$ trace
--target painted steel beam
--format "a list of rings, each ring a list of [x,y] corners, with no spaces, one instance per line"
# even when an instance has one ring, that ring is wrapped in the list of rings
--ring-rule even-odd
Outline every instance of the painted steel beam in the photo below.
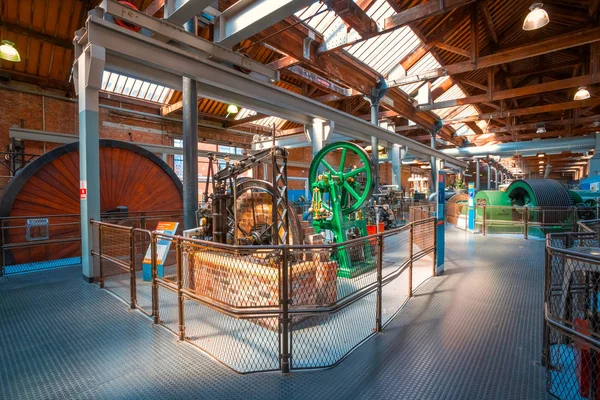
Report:
[[[202,13],[203,10],[212,4],[215,0],[172,0],[165,3],[165,10],[166,20],[173,24],[181,26],[182,25],[196,16]]]
[[[370,141],[370,137],[374,136],[391,144],[395,143],[426,155],[441,158],[459,166],[464,163],[412,140],[368,123],[360,119],[302,96],[254,78],[179,48],[117,26],[95,16],[91,16],[87,22],[87,31],[85,35],[81,35],[78,46],[93,43],[106,49],[107,57],[106,68],[123,70],[126,64],[130,75],[171,87],[175,85],[181,86],[179,76],[186,76],[199,81],[198,91],[201,96],[228,103],[234,103],[262,113],[279,117],[302,124],[310,124],[315,117],[335,122],[335,132],[354,139]]]
[[[315,2],[317,0],[240,0],[220,14],[215,21],[214,38],[215,43],[230,47],[254,35],[293,14],[295,12]]]
[[[224,47],[213,43],[188,32],[181,26],[162,20],[157,19],[142,12],[136,11],[113,0],[104,0],[101,5],[104,10],[108,14],[138,26],[144,26],[142,33],[154,33],[154,39],[164,42],[175,42],[179,47],[184,47],[189,51],[192,49],[199,52],[198,56],[202,56],[230,63],[264,76],[269,79],[275,81],[279,81],[279,72],[267,66]]]

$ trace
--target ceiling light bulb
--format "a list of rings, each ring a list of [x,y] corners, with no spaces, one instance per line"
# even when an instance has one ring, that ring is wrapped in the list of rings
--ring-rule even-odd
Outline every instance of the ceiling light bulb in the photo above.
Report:
[[[237,114],[239,111],[238,107],[236,105],[232,104],[230,104],[227,109],[227,112],[230,114]]]
[[[538,162],[540,163],[538,164],[544,164],[544,161],[542,160]]]
[[[20,62],[21,60],[20,56],[16,48],[14,43],[8,40],[2,40],[0,47],[0,59],[2,59],[13,62]]]
[[[583,100],[588,99],[590,98],[590,94],[586,87],[584,86],[580,86],[574,97],[574,100]]]
[[[544,157],[544,156],[543,152],[542,154],[538,154],[538,157]]]
[[[526,17],[523,24],[523,30],[530,31],[538,29],[543,27],[549,23],[549,17],[547,13],[543,8],[543,3],[533,3],[530,7],[530,11]]]

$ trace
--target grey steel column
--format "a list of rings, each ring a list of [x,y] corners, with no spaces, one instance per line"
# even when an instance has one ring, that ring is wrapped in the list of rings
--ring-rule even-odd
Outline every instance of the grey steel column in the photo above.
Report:
[[[392,172],[392,185],[397,185],[399,191],[401,187],[401,149],[399,145],[393,144],[391,150]]]
[[[85,193],[81,193],[80,199],[81,223],[81,256],[83,278],[88,282],[92,282],[95,275],[94,260],[91,253],[94,247],[94,237],[90,220],[100,221],[101,216],[100,201],[100,174],[99,151],[99,91],[101,87],[106,54],[105,49],[91,44],[79,55],[76,66],[78,75],[76,83],[78,88],[79,114],[79,146],[80,174],[80,188],[85,189]]]
[[[475,188],[478,192],[480,189],[480,164],[479,159],[475,159],[476,169],[476,173]]]
[[[491,190],[491,173],[490,164],[488,163],[486,163],[487,175],[487,190]]]
[[[183,185],[184,229],[191,229],[196,227],[196,212],[198,208],[198,107],[197,84],[195,80],[183,76]],[[189,32],[194,32],[195,28],[195,22],[193,18],[185,24],[185,29]]]
[[[312,151],[313,157],[323,148],[324,128],[324,121],[320,119],[315,118],[311,127],[309,131],[310,133],[312,145]]]
[[[371,138],[372,157],[372,162],[374,166],[374,181],[375,185],[374,189],[374,193],[378,193],[379,189],[379,178],[380,174],[379,167],[378,144],[378,138],[373,136]],[[378,114],[379,100],[371,102],[371,123],[378,126]]]
[[[430,160],[431,172],[431,176],[429,185],[430,189],[430,193],[436,192],[436,194],[438,190],[437,179],[437,160],[435,156],[431,156]],[[436,132],[432,130],[431,137],[431,148],[435,150],[436,148]]]

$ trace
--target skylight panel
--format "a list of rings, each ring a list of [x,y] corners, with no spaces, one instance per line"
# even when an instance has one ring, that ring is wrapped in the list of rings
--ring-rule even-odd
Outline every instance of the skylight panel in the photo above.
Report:
[[[160,85],[154,84],[130,77],[108,71],[104,71],[103,76],[102,86],[101,90],[112,93],[134,98],[144,100],[160,103],[164,103],[172,90]]]

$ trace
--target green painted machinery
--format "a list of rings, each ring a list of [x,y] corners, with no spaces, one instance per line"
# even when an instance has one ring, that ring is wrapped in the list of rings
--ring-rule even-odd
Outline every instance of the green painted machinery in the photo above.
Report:
[[[316,155],[311,164],[309,175],[309,184],[312,191],[312,208],[313,220],[312,224],[318,234],[327,230],[332,236],[331,241],[341,243],[351,239],[367,236],[366,222],[362,214],[362,208],[372,195],[374,187],[374,168],[366,151],[354,143],[348,142],[335,142],[326,146]],[[365,243],[358,256],[355,248],[350,249],[338,248],[334,255],[339,265],[338,276],[349,278],[354,277],[374,268],[376,263],[376,256],[372,252],[370,243]],[[339,160],[336,166],[334,160]]]
[[[507,193],[503,191],[484,190],[477,193],[475,197],[476,211],[476,225],[482,230],[484,213],[485,211],[486,231],[490,233],[521,233],[521,228],[519,224],[514,223],[514,217],[510,199]]]

